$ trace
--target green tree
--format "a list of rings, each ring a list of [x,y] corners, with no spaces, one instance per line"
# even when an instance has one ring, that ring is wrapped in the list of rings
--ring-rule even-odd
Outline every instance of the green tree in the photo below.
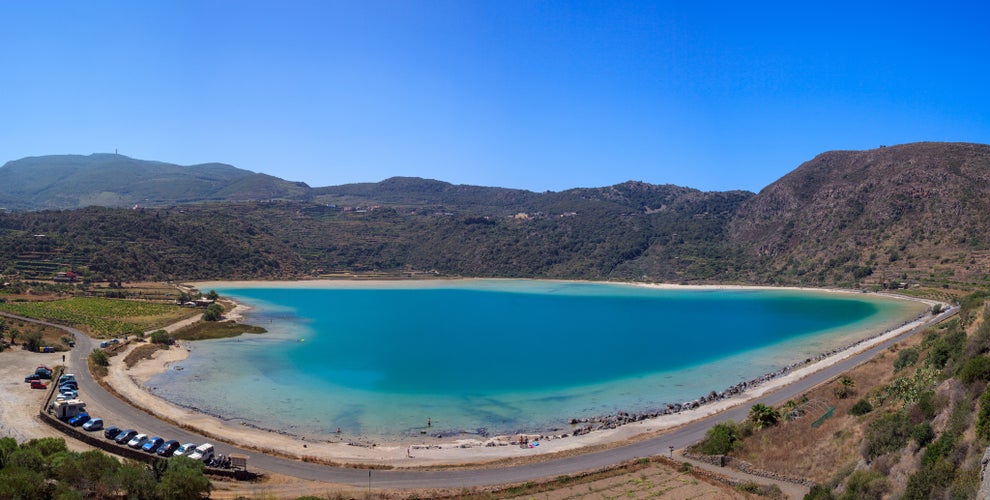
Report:
[[[22,468],[28,470],[37,471],[44,470],[46,463],[45,459],[41,452],[37,449],[22,446],[8,455],[8,468]]]
[[[852,378],[847,375],[843,375],[839,381],[839,385],[835,387],[833,391],[836,397],[840,399],[844,399],[848,397],[853,394],[853,387],[856,385]]]
[[[0,470],[0,498],[6,499],[31,500],[42,500],[48,497],[46,490],[45,478],[42,473],[38,471],[16,466],[12,466]]]
[[[40,352],[42,345],[42,341],[41,334],[37,332],[32,332],[27,335],[25,339],[26,341],[24,348],[29,351],[34,352]]]
[[[207,293],[206,298],[211,301],[217,301],[219,297],[218,293],[214,290],[211,290]]]
[[[708,430],[700,446],[700,452],[707,455],[723,455],[729,453],[739,439],[737,425],[732,420],[717,424]]]
[[[779,411],[772,407],[758,402],[751,407],[748,418],[754,423],[756,429],[758,430],[775,425],[780,421],[780,415]]]
[[[121,467],[121,463],[109,455],[97,450],[91,450],[79,454],[74,461],[67,461],[55,470],[56,477],[62,482],[68,483],[75,489],[96,498],[103,498],[110,497],[121,488],[117,475],[117,470]]]
[[[151,333],[150,338],[151,342],[156,344],[169,345],[172,341],[171,337],[166,330],[160,329]]]
[[[103,349],[96,349],[90,353],[90,359],[95,365],[104,367],[109,366],[109,359],[106,353]]]
[[[170,458],[167,463],[167,467],[161,478],[156,490],[159,498],[170,500],[179,500],[199,498],[208,498],[211,488],[211,484],[204,472],[205,468],[203,463],[183,456]]]
[[[2,437],[0,440],[0,470],[7,466],[10,454],[17,450],[18,446],[16,440],[10,437]]]
[[[45,438],[32,439],[20,447],[23,449],[33,449],[38,451],[43,456],[48,458],[60,453],[66,452],[68,449],[63,438],[49,437]]]
[[[218,304],[214,303],[207,307],[207,311],[203,314],[202,319],[204,321],[218,321],[222,318],[223,308]]]
[[[115,480],[119,482],[121,488],[127,491],[127,499],[148,500],[153,499],[155,495],[155,479],[152,473],[142,463],[128,460],[117,470]]]

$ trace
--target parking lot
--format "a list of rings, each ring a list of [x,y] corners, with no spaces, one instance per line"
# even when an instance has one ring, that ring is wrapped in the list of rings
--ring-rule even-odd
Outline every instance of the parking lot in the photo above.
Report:
[[[42,365],[53,368],[62,363],[62,353],[35,353],[22,350],[18,347],[0,352],[0,435],[12,437],[19,442],[37,438],[52,437],[66,438],[63,433],[42,421],[38,413],[50,389],[56,381],[47,379],[40,380],[48,386],[44,390],[31,387],[31,383],[24,381],[27,376],[34,374],[37,368]],[[113,425],[121,429],[134,429],[139,433],[147,434],[149,438],[159,436],[166,440],[182,438],[184,436],[171,436],[165,431],[169,426],[161,425],[161,430],[143,428],[135,419],[129,419],[125,416],[110,414],[99,402],[99,398],[87,398],[87,387],[81,384],[78,389],[78,399],[86,403],[85,411],[92,418],[103,418],[105,428],[89,431],[94,437],[104,439],[104,429]],[[70,450],[85,451],[94,448],[75,439],[65,439]],[[70,374],[74,369],[70,367],[65,371]],[[194,444],[201,445],[202,437]]]
[[[0,352],[0,435],[12,437],[19,442],[46,437],[65,437],[62,433],[42,422],[37,415],[48,390],[31,389],[29,383],[24,382],[25,377],[34,373],[37,366],[42,365],[52,367],[62,363],[62,355],[58,353],[34,353],[21,350],[19,346]],[[66,440],[69,448],[76,451],[83,451],[93,449],[87,445],[71,440]],[[46,385],[52,381],[45,380]]]

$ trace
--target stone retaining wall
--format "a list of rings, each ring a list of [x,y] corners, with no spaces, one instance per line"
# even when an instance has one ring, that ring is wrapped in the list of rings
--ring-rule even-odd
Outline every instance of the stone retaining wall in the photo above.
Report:
[[[72,426],[58,419],[47,411],[48,404],[54,396],[55,388],[53,387],[44,401],[39,411],[39,416],[42,421],[70,437],[106,452],[134,460],[151,464],[160,460],[168,460],[154,454],[150,454],[124,446],[118,445],[115,441],[103,439],[103,432],[89,433],[77,427]],[[240,480],[252,480],[258,477],[257,473],[236,469],[218,469],[206,466],[206,475],[228,477]],[[57,375],[53,377],[53,382],[59,380]]]
[[[747,474],[764,478],[801,485],[810,488],[815,486],[815,482],[802,478],[794,477],[770,471],[763,470],[756,467],[748,462],[732,457],[724,455],[698,455],[684,451],[683,456],[689,458],[721,467],[727,466],[731,468]]]

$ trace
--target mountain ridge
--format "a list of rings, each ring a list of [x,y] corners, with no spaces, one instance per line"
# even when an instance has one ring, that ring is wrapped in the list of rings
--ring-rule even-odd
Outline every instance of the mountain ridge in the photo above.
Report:
[[[64,212],[0,212],[0,274],[13,274],[51,267],[88,267],[95,276],[136,278],[286,278],[362,272],[395,274],[425,272],[456,276],[527,277],[691,283],[732,283],[885,288],[915,283],[973,289],[990,282],[990,147],[966,143],[915,143],[861,151],[823,152],[755,194],[747,191],[704,192],[693,188],[629,181],[611,186],[539,193],[516,189],[458,185],[428,179],[397,177],[378,182],[313,188],[262,174],[235,172],[235,179],[214,190],[218,174],[205,166],[196,184],[205,195],[192,203],[149,204],[141,211],[91,207]],[[93,191],[91,197],[129,207],[133,192]],[[46,240],[27,240],[30,234],[54,235]]]

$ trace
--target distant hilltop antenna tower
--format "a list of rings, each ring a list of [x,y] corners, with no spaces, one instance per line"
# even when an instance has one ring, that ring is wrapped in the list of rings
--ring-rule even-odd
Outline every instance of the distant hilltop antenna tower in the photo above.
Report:
[[[119,149],[115,148],[115,155],[119,155],[118,150]]]

